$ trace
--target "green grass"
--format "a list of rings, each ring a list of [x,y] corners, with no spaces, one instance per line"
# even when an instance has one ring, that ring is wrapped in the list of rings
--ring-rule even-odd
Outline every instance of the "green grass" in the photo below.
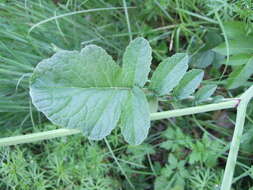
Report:
[[[13,147],[1,149],[1,181],[0,185],[1,189],[35,189],[33,190],[40,189],[113,189],[118,187],[116,180],[108,175],[112,166],[111,162],[109,162],[110,155],[105,149],[101,148],[98,144],[90,143],[80,136],[74,136],[69,138],[64,138],[46,142],[22,146],[18,147],[14,149]],[[53,126],[44,126],[45,128],[49,129]]]
[[[116,61],[120,59],[125,48],[131,38],[142,36],[149,40],[153,48],[154,64],[175,52],[187,52],[194,55],[211,40],[206,40],[207,32],[214,31],[224,41],[221,31],[222,24],[229,20],[240,20],[248,24],[252,23],[253,3],[249,0],[228,1],[214,0],[153,0],[118,1],[114,0],[105,1],[101,0],[95,1],[67,0],[56,4],[50,0],[20,1],[10,0],[0,2],[0,117],[1,137],[52,129],[57,128],[47,123],[44,117],[31,106],[28,90],[29,86],[29,77],[34,68],[39,61],[52,55],[58,48],[72,50],[79,50],[87,44],[93,43],[102,46],[112,55]],[[209,190],[217,188],[220,183],[227,155],[228,145],[232,135],[235,118],[235,112],[231,111],[204,114],[154,122],[149,137],[143,145],[136,147],[127,146],[119,134],[119,129],[107,138],[120,166],[116,163],[105,142],[91,142],[79,135],[40,142],[9,147],[2,147],[0,151],[0,189],[12,190],[17,189],[25,190],[36,189],[82,189],[93,190],[100,189],[111,190],[132,189],[125,176],[127,176],[136,189],[155,189],[192,190],[198,189]],[[249,189],[253,186],[252,177],[252,146],[253,103],[249,107],[245,131],[235,175],[234,190]],[[232,97],[242,92],[244,88],[228,91],[219,79],[225,69],[214,63],[205,69],[207,82],[220,84],[216,95]],[[166,110],[183,106],[179,104],[163,102],[159,108]],[[78,11],[114,7],[123,7],[120,9],[82,13]],[[224,79],[230,71],[229,67],[224,74]],[[184,102],[184,106],[192,105],[188,102]],[[47,22],[39,24],[42,20]],[[36,26],[29,32],[32,26]]]

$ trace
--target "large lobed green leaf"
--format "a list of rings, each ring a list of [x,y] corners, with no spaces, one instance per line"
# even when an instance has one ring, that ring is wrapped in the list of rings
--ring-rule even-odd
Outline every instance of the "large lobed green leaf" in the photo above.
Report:
[[[138,38],[130,44],[124,57],[123,71],[103,49],[97,46],[93,45],[86,46],[80,53],[76,51],[60,51],[50,58],[42,61],[37,66],[31,79],[30,90],[32,101],[36,108],[41,111],[55,124],[63,127],[72,128],[76,128],[82,130],[84,135],[91,139],[97,140],[102,139],[112,131],[116,126],[121,116],[122,131],[126,141],[132,144],[139,144],[146,138],[150,125],[149,110],[147,101],[143,91],[133,84],[143,85],[146,81],[145,75],[147,76],[151,58],[151,52],[147,51],[141,51],[130,54],[129,51],[134,52],[134,48],[131,50],[132,46],[139,49],[146,48],[148,42],[142,38]],[[136,81],[133,83],[125,83],[126,79],[120,77],[123,72],[129,73],[128,81]],[[141,56],[142,58],[149,57],[146,59],[132,58],[130,62],[128,56]],[[140,69],[142,67],[146,68],[144,70]],[[135,71],[133,76],[132,70]]]
[[[88,45],[79,52],[75,51],[60,51],[48,59],[44,60],[37,65],[31,78],[30,93],[33,103],[38,110],[44,113],[47,118],[55,124],[67,128],[75,128],[80,130],[90,139],[97,140],[102,139],[109,134],[120,123],[122,134],[127,142],[134,145],[138,145],[147,137],[150,126],[150,108],[145,94],[142,88],[146,83],[150,69],[151,59],[151,48],[146,40],[142,38],[137,38],[130,43],[124,54],[122,68],[113,61],[112,57],[107,54],[102,48],[94,45]],[[188,55],[180,53],[164,60],[155,71],[151,80],[151,84],[149,88],[152,92],[146,89],[152,110],[157,110],[157,97],[163,95],[167,94],[175,87],[174,94],[180,99],[185,98],[192,94],[199,85],[203,77],[203,70],[192,70],[186,73],[188,66]],[[176,86],[179,82],[178,88]]]

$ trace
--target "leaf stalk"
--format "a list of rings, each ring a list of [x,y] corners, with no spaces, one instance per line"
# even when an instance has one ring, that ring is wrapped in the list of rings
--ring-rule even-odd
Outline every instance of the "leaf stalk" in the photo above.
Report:
[[[228,157],[222,182],[220,190],[230,190],[232,185],[233,176],[239,150],[240,142],[242,137],[245,120],[247,106],[249,102],[253,96],[253,86],[251,86],[248,90],[243,93],[240,98],[240,102],[237,108],[236,122],[234,132],[231,143]]]
[[[168,118],[175,117],[200,113],[211,111],[226,109],[233,108],[237,107],[240,101],[240,99],[232,98],[222,102],[192,107],[167,111],[152,113],[150,114],[151,120],[167,119]],[[41,140],[46,140],[58,137],[61,137],[81,133],[81,131],[76,129],[70,129],[63,128],[59,129],[47,131],[29,134],[10,137],[1,138],[0,141],[0,146],[7,146],[33,142]]]

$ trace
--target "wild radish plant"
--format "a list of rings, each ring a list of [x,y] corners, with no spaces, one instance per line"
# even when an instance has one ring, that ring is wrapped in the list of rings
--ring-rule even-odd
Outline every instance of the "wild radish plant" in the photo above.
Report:
[[[35,68],[34,73],[31,79],[30,93],[33,103],[37,109],[45,114],[47,118],[55,124],[67,128],[74,128],[79,130],[90,139],[95,140],[100,140],[106,137],[118,124],[121,128],[122,134],[127,142],[133,145],[138,145],[147,137],[150,126],[150,113],[148,100],[153,101],[172,92],[173,96],[179,99],[184,99],[191,95],[199,85],[203,78],[204,72],[196,69],[186,72],[188,68],[188,55],[180,53],[166,59],[160,64],[153,74],[150,82],[144,90],[144,85],[147,83],[150,70],[152,50],[148,42],[142,38],[137,38],[129,44],[123,56],[122,68],[114,62],[112,58],[100,47],[93,45],[88,45],[79,52],[75,51],[59,51],[52,57],[43,61]],[[199,95],[199,100],[208,98],[214,91],[216,87],[212,86]]]
[[[241,137],[243,129],[247,105],[253,95],[253,87],[249,88],[240,98],[228,99],[214,103],[181,109],[161,112],[156,112],[158,101],[168,96],[177,101],[189,98],[199,86],[203,78],[204,72],[198,69],[194,69],[187,71],[189,58],[185,53],[179,53],[167,58],[160,63],[152,75],[151,79],[148,81],[152,56],[152,50],[148,42],[143,38],[137,38],[130,43],[123,56],[122,66],[120,66],[101,48],[95,45],[88,45],[80,51],[67,51],[61,50],[56,53],[50,58],[44,60],[37,65],[31,78],[30,89],[30,94],[32,101],[36,108],[40,111],[53,123],[64,128],[56,130],[14,137],[4,138],[0,140],[0,145],[10,145],[69,135],[81,132],[90,139],[95,140],[100,140],[105,138],[118,124],[121,128],[121,131],[124,138],[129,144],[136,145],[142,143],[147,136],[151,124],[151,120],[155,120],[198,113],[230,108],[237,108],[238,112],[236,122],[235,130],[231,145],[221,190],[228,190],[230,189]],[[195,95],[195,103],[201,103],[209,99],[216,89],[216,85],[207,85],[200,88]]]

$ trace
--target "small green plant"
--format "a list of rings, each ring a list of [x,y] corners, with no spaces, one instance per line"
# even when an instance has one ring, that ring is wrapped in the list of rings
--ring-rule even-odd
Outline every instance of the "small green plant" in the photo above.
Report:
[[[55,139],[51,141],[43,141],[35,144],[37,150],[33,149],[25,148],[25,146],[18,146],[13,149],[13,147],[0,147],[0,189],[11,190],[17,189],[26,190],[37,190],[60,189],[69,189],[73,190],[75,189],[79,190],[83,189],[102,190],[111,190],[120,189],[120,185],[114,177],[108,174],[111,173],[112,163],[109,161],[110,155],[105,148],[103,148],[96,143],[90,143],[80,135],[74,135],[76,136],[71,136],[67,139],[63,138]],[[39,127],[49,130],[57,127],[48,123]]]
[[[166,140],[159,146],[162,148],[169,151],[175,155],[179,158],[183,158],[188,161],[190,165],[192,165],[197,162],[203,164],[208,167],[213,167],[217,164],[217,160],[219,156],[219,152],[221,152],[224,147],[218,142],[213,140],[205,133],[204,133],[202,138],[197,140],[192,138],[188,135],[185,134],[180,128],[176,128],[170,127],[164,132],[163,136]],[[191,150],[190,152],[186,150]],[[209,145],[212,144],[212,146]]]
[[[148,99],[155,100],[169,94],[173,89],[172,96],[181,100],[189,97],[196,89],[202,80],[204,73],[202,70],[195,69],[187,72],[188,66],[188,55],[181,53],[176,54],[161,62],[153,74],[149,84],[146,89],[144,86],[148,80],[152,56],[151,55],[152,51],[148,42],[143,38],[137,38],[131,42],[124,53],[122,67],[116,64],[111,57],[100,47],[93,45],[88,45],[79,52],[75,51],[59,51],[52,57],[39,63],[35,69],[31,79],[30,92],[33,103],[39,111],[43,112],[47,117],[51,121],[55,124],[67,128],[75,128],[81,130],[85,136],[93,140],[99,140],[105,138],[119,123],[123,136],[127,142],[134,145],[138,145],[147,137],[150,126],[150,115]],[[214,91],[208,88],[200,91],[197,97],[202,101],[211,96]]]
[[[160,176],[156,179],[155,184],[155,190],[169,189],[176,190],[183,190],[185,185],[185,181],[189,176],[189,174],[185,167],[186,161],[182,160],[179,161],[173,154],[170,154],[169,159],[168,157],[168,162],[162,170]]]

